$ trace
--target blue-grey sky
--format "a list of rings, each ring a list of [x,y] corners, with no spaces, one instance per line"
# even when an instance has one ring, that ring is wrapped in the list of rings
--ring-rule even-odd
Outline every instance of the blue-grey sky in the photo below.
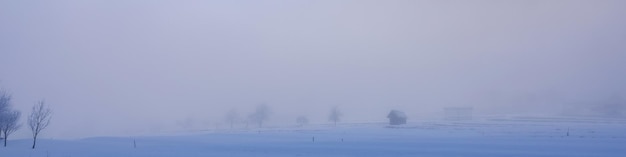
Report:
[[[626,1],[616,0],[581,1],[577,0],[486,1],[482,0],[460,1],[420,1],[406,0],[380,1],[354,0],[324,1],[275,1],[125,0],[72,0],[36,1],[0,1],[0,86],[13,93],[15,107],[27,115],[31,106],[39,99],[45,99],[54,111],[53,121],[44,138],[66,138],[111,135],[125,135],[164,130],[175,130],[181,127],[212,128],[222,123],[227,110],[235,109],[244,117],[256,105],[267,102],[274,114],[269,122],[274,124],[295,123],[295,116],[306,115],[314,123],[327,123],[326,117],[332,106],[338,106],[345,113],[345,122],[384,121],[386,112],[392,109],[404,110],[414,120],[427,117],[436,117],[444,106],[474,106],[478,112],[488,114],[528,114],[543,113],[558,114],[567,108],[601,102],[614,95],[626,97]],[[18,134],[29,135],[24,127]]]

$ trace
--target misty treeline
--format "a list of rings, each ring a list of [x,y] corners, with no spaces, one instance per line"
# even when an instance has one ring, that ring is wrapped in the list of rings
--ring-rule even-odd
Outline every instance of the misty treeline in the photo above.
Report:
[[[224,116],[225,121],[228,125],[230,129],[234,128],[235,124],[245,124],[245,128],[249,128],[251,124],[255,124],[258,128],[262,128],[264,123],[268,122],[273,112],[270,106],[266,104],[261,104],[256,106],[253,112],[249,113],[247,117],[244,118],[240,117],[239,112],[235,109],[229,109]],[[338,122],[340,122],[343,115],[337,106],[332,107],[329,113],[328,121],[333,123],[336,126]],[[298,126],[303,126],[309,124],[309,118],[303,115],[299,115],[301,116],[296,117],[295,121]]]
[[[4,90],[0,90],[0,134],[3,141],[4,148],[5,146],[6,148],[8,139],[13,133],[20,129],[22,125],[19,121],[21,116],[21,112],[17,110],[13,109],[12,102],[12,94]],[[35,149],[37,138],[40,133],[49,126],[52,113],[51,109],[46,106],[43,100],[39,100],[32,108],[32,110],[27,120],[27,124],[32,134],[33,142],[31,149]]]
[[[600,115],[614,117],[621,117],[626,116],[626,102],[623,98],[618,95],[612,95],[607,99],[603,102],[601,102],[591,108],[592,112],[596,113]]]
[[[619,118],[626,118],[626,100],[619,96],[614,95],[606,98],[600,102],[588,103],[582,106],[585,112],[574,115],[589,116],[593,116]],[[270,106],[266,104],[262,104],[256,106],[252,112],[247,115],[247,117],[241,117],[239,113],[236,109],[231,109],[226,112],[224,120],[232,130],[237,124],[244,124],[245,128],[249,128],[251,124],[261,128],[269,121],[273,113]],[[335,106],[330,108],[327,121],[330,122],[334,127],[343,120],[343,113],[338,106]],[[296,125],[301,127],[310,123],[310,120],[307,116],[301,115],[293,118]],[[565,109],[561,114],[568,115],[572,115]]]

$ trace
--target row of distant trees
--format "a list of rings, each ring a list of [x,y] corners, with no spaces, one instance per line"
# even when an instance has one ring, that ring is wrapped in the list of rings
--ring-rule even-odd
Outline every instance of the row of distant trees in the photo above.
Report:
[[[12,95],[8,92],[4,90],[0,90],[0,134],[3,139],[5,148],[7,145],[7,140],[9,136],[21,128],[22,124],[18,123],[21,116],[21,112],[12,108]],[[36,102],[32,109],[32,110],[27,120],[27,124],[32,134],[33,142],[32,149],[35,149],[36,144],[38,135],[46,128],[47,128],[50,123],[52,112],[47,106],[46,108],[45,102],[43,100]]]
[[[263,104],[256,106],[254,112],[249,114],[246,120],[243,120],[248,128],[249,123],[257,123],[259,128],[263,127],[263,125],[269,118],[272,113],[270,108],[267,104]],[[234,108],[225,114],[225,121],[229,123],[231,130],[235,124],[242,119]],[[330,112],[328,119],[330,121],[336,126],[338,122],[340,122],[343,115],[341,111],[337,107],[333,107]],[[301,126],[308,124],[310,122],[306,116],[298,116],[295,122]]]

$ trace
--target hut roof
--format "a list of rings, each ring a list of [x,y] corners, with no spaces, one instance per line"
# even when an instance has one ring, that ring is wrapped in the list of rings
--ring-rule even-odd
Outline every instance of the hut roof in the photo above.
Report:
[[[388,115],[387,117],[390,118],[407,118],[407,117],[404,112],[396,110],[391,110],[391,111]]]

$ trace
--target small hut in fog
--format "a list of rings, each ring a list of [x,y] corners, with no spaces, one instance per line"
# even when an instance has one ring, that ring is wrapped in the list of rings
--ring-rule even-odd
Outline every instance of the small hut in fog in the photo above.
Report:
[[[406,124],[407,117],[404,112],[403,112],[396,110],[391,110],[387,117],[389,120],[389,124],[392,125],[397,125]]]

